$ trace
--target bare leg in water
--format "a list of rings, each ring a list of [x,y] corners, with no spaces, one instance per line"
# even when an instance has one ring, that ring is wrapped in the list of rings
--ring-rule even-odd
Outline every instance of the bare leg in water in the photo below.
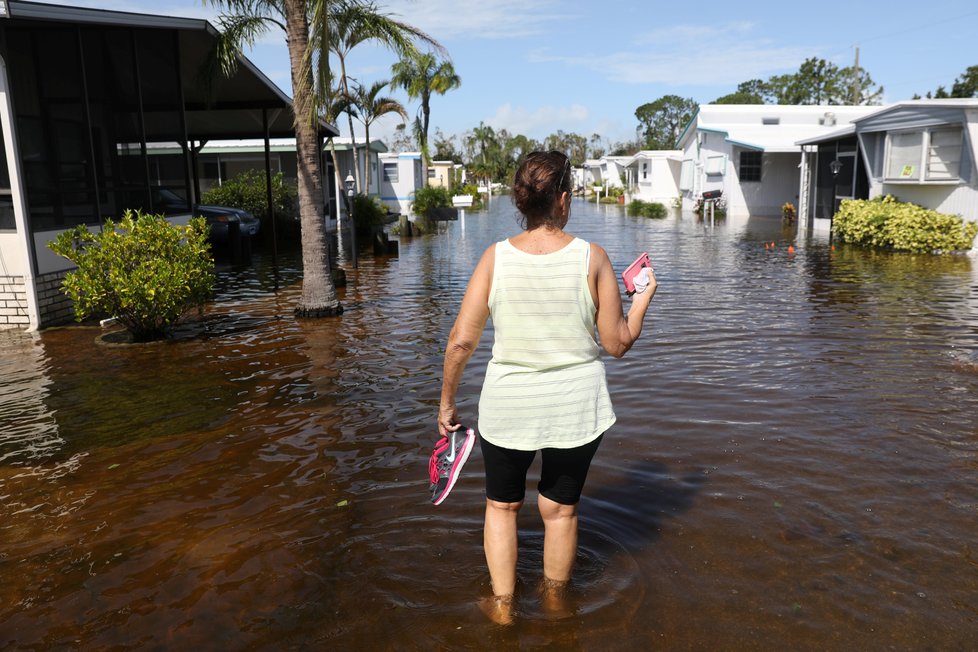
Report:
[[[569,615],[569,609],[566,603],[566,594],[577,553],[578,524],[577,505],[567,505],[555,502],[540,494],[538,498],[538,507],[545,526],[544,549],[544,577],[541,587],[541,599],[544,610],[553,615]]]
[[[505,503],[487,499],[484,534],[484,546],[494,596],[482,602],[482,609],[490,619],[499,624],[510,624],[512,620],[512,604],[516,581],[516,566],[518,554],[518,537],[517,516],[523,502]]]

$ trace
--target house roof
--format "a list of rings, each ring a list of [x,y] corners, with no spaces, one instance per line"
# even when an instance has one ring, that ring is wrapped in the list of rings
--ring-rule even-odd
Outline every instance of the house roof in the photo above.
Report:
[[[206,20],[67,6],[17,0],[9,0],[8,24],[61,27],[67,25],[106,26],[172,30],[177,31],[180,75],[184,82],[183,94],[188,138],[192,140],[233,139],[253,137],[262,133],[262,112],[266,111],[270,136],[275,137],[294,136],[291,99],[245,57],[239,53],[237,71],[229,79],[218,73],[207,75],[202,74],[203,62],[209,61],[219,36],[218,30]],[[147,141],[170,140],[161,133],[153,133],[154,125],[150,122],[146,126]],[[327,136],[339,134],[335,126],[320,121],[320,133]]]
[[[799,141],[837,130],[839,126],[862,116],[878,111],[880,107],[819,105],[792,106],[780,105],[702,105],[686,127],[679,140],[680,147],[684,147],[691,137],[699,131],[723,134],[726,141],[743,148],[774,153],[800,151]]]
[[[841,138],[855,134],[860,127],[866,126],[868,131],[884,130],[892,125],[893,121],[912,119],[925,114],[929,116],[961,116],[958,110],[967,109],[978,109],[978,98],[947,98],[945,99],[927,99],[902,101],[883,107],[876,107],[876,110],[852,120],[852,123],[845,128],[797,141],[797,145],[810,145],[837,140]],[[884,116],[890,116],[886,121],[879,120]],[[888,115],[895,113],[906,114],[894,116]],[[875,125],[879,121],[883,126]]]
[[[348,137],[333,137],[332,142],[336,149],[340,151],[348,151],[352,149],[352,139]],[[376,139],[371,139],[369,146],[369,150],[375,152],[384,153],[389,151],[387,146],[382,140]],[[356,146],[358,150],[362,149],[366,146],[362,140],[358,140]]]
[[[625,167],[629,167],[637,162],[641,160],[668,159],[682,161],[683,150],[642,150],[629,157],[624,164]]]

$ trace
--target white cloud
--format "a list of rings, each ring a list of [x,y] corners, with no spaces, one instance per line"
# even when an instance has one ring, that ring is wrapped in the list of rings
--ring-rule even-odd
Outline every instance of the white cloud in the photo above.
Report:
[[[507,103],[499,106],[493,116],[484,121],[497,130],[505,128],[512,134],[522,134],[535,138],[542,138],[560,129],[567,131],[573,131],[585,123],[590,117],[588,109],[583,105],[575,104],[565,107],[545,106],[532,110]]]
[[[628,84],[662,84],[684,86],[728,84],[754,78],[765,78],[775,73],[794,70],[811,52],[811,48],[770,46],[753,43],[703,47],[690,47],[677,51],[633,50],[590,56],[557,56],[538,51],[531,53],[530,60],[534,62],[561,62],[575,68],[585,67],[597,72],[611,81]]]
[[[381,11],[397,15],[400,19],[425,31],[438,40],[458,38],[477,39],[503,39],[527,37],[544,33],[551,27],[554,21],[564,21],[570,18],[565,5],[553,0],[390,0],[381,4]]]

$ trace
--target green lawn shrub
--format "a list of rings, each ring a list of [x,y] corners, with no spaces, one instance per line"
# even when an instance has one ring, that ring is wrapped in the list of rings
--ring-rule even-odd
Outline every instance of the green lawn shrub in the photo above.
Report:
[[[203,193],[201,203],[207,205],[217,205],[243,209],[253,214],[261,220],[263,228],[271,228],[271,216],[268,210],[265,170],[248,170],[224,182],[219,186],[215,186]],[[294,222],[298,220],[298,206],[297,191],[294,185],[285,181],[282,172],[272,175],[272,203],[276,224]]]
[[[208,239],[208,228],[203,218],[193,218],[187,226],[172,225],[161,215],[148,215],[127,210],[118,224],[107,219],[100,232],[92,233],[84,224],[65,232],[49,244],[51,250],[77,265],[77,269],[67,273],[63,285],[66,295],[72,299],[77,321],[96,315],[114,316],[131,334],[133,341],[142,342],[165,338],[178,321],[193,308],[201,308],[211,295],[214,279],[214,263]]]
[[[415,198],[411,205],[411,209],[414,214],[418,216],[426,216],[429,210],[435,208],[447,208],[452,207],[452,195],[449,189],[444,187],[425,186],[416,190],[415,194]]]
[[[662,219],[668,216],[668,209],[662,203],[656,202],[647,202],[639,199],[635,199],[628,204],[627,209],[627,215],[635,217],[640,216],[655,219]]]
[[[369,232],[374,229],[383,227],[387,220],[388,210],[386,205],[378,198],[362,194],[358,194],[353,197],[353,203],[354,219],[358,232],[363,231]]]
[[[879,247],[915,253],[935,253],[950,252],[970,249],[978,230],[978,224],[964,221],[960,216],[943,214],[911,203],[899,201],[891,195],[885,195],[869,200],[844,200],[833,219],[833,233],[845,242],[865,246]]]

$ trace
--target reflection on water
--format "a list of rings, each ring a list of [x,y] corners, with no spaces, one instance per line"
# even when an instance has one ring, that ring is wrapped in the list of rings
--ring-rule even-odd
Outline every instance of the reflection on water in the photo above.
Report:
[[[88,648],[402,649],[406,648],[717,649],[968,648],[978,634],[978,554],[973,545],[978,505],[978,285],[971,258],[878,254],[831,244],[824,235],[797,235],[774,220],[727,221],[711,227],[687,215],[656,221],[626,217],[620,207],[575,203],[569,229],[604,245],[618,270],[647,248],[661,282],[645,336],[623,360],[606,360],[618,421],[598,452],[583,501],[579,563],[564,619],[549,619],[536,597],[543,532],[532,507],[523,516],[518,623],[505,629],[488,624],[476,604],[489,590],[481,547],[482,469],[476,453],[448,503],[436,509],[428,502],[425,459],[434,439],[442,350],[469,274],[486,244],[517,232],[513,208],[504,197],[427,237],[401,240],[399,258],[363,257],[340,296],[346,311],[339,319],[297,322],[292,316],[300,277],[297,253],[280,254],[277,271],[259,250],[252,268],[219,272],[217,299],[203,318],[172,341],[147,346],[113,346],[98,342],[99,330],[82,327],[0,335],[0,647],[13,649]],[[461,413],[474,416],[488,345],[474,355],[459,395]]]

